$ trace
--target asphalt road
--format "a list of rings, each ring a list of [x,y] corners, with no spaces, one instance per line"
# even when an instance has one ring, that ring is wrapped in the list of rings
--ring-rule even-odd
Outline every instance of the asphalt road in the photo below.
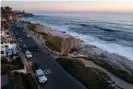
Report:
[[[66,72],[53,58],[53,57],[50,56],[47,52],[47,51],[45,52],[41,50],[38,52],[31,52],[33,57],[30,59],[29,60],[37,63],[40,67],[41,68],[43,69],[45,74],[48,79],[47,83],[42,86],[43,89],[86,89],[82,84],[73,77]],[[32,39],[25,36],[26,34],[27,33],[23,32],[23,28],[19,27],[18,26],[14,24],[12,27],[13,28],[12,30],[15,35],[16,31],[18,33],[18,37],[22,39],[22,41],[25,45],[29,47],[33,45],[37,45]]]

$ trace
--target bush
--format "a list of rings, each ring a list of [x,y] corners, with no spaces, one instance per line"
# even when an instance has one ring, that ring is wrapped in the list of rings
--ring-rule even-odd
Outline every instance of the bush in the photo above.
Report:
[[[14,86],[15,84],[14,88],[17,89],[30,89],[28,88],[23,84],[25,84],[24,79],[25,81],[25,74],[21,73],[13,72],[15,73],[10,73],[10,79],[14,81]]]
[[[3,75],[8,73],[12,70],[16,68],[15,67],[14,65],[6,64],[1,64],[1,74]]]
[[[14,61],[7,63],[9,62],[5,63],[2,63],[1,66],[1,71],[2,75],[10,72],[10,71],[24,68],[24,67],[23,63],[22,63],[20,58],[15,59],[17,60],[12,60]]]
[[[61,45],[62,39],[58,37],[52,36],[49,35],[49,37],[48,35],[46,41],[47,39],[46,44],[46,46],[50,48],[50,49],[54,51],[61,52]]]
[[[17,67],[16,68],[16,69],[20,69],[24,68],[24,66],[22,62],[20,57],[18,57],[13,61],[8,63]]]
[[[38,32],[36,29],[36,28],[35,24],[29,23],[27,26],[29,30],[30,30],[43,36],[43,38],[47,40],[46,42],[46,46],[52,50],[54,51],[61,52],[61,45],[62,39],[58,37],[53,36],[44,32]]]
[[[89,89],[106,89],[104,88],[108,87],[109,84],[107,80],[111,79],[103,72],[97,69],[89,67],[85,67],[83,63],[80,61],[79,61],[72,59],[64,59],[60,58],[56,60],[58,61],[57,62],[68,72],[76,78]]]
[[[38,89],[37,84],[34,79],[32,75],[31,74],[27,74],[15,72],[14,73],[10,73],[10,79],[13,80],[15,85],[15,89]]]
[[[30,86],[30,89],[38,89],[38,88],[37,84],[35,80],[31,74],[27,74],[27,79]]]

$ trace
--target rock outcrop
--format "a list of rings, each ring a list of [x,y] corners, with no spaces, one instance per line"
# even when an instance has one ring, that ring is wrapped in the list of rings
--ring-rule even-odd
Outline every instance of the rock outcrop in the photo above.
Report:
[[[78,38],[76,38],[70,35],[63,32],[57,31],[49,27],[44,26],[42,25],[36,24],[36,29],[34,30],[41,32],[47,33],[49,35],[63,39],[62,40],[60,44],[62,45],[60,47],[61,53],[68,53],[74,50],[79,48],[79,46],[84,42]]]
[[[123,56],[118,55],[114,53],[110,53],[101,49],[96,47],[97,46],[89,45],[88,44],[86,45],[79,50],[78,52],[84,54],[94,57],[94,56],[99,58],[99,59],[112,65],[114,68],[119,69],[126,71],[132,75],[133,75],[133,61],[130,60]]]
[[[81,39],[77,39],[75,38],[70,36],[70,37],[67,38],[62,41],[61,46],[61,52],[64,53],[68,53],[72,51],[78,49],[76,48],[80,48],[79,47],[82,43],[84,41],[79,40]]]

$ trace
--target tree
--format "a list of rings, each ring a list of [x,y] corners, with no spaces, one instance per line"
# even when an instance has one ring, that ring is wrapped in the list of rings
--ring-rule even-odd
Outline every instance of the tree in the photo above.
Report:
[[[7,6],[5,7],[1,7],[1,13],[2,17],[6,19],[7,20],[9,20],[9,16],[11,16],[13,12],[11,7]]]

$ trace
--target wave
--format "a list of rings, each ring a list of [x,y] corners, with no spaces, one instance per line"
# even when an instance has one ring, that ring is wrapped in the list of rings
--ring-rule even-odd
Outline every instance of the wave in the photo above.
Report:
[[[83,34],[76,32],[75,32],[71,30],[70,30],[68,25],[55,25],[42,22],[44,21],[39,21],[30,19],[30,20],[27,21],[31,21],[35,23],[39,23],[45,26],[48,26],[56,30],[60,31],[64,31],[68,34],[72,35],[73,36],[77,36],[81,39],[85,41],[85,43],[89,44],[94,45],[104,50],[105,51],[107,51],[111,53],[115,53],[119,55],[124,56],[133,61],[133,54],[132,56],[133,52],[133,48],[126,46],[121,45],[116,43],[108,43],[107,41],[103,41],[103,40],[96,37],[90,35],[86,35],[82,33]],[[79,23],[75,23],[73,24],[79,25],[83,27],[88,27],[92,26],[91,27],[106,31],[110,32],[119,31],[117,30],[113,30],[105,28],[100,27],[95,25],[91,25],[82,23],[81,24]],[[25,20],[27,20],[26,18]]]
[[[115,30],[104,28],[96,26],[92,26],[95,28],[106,31],[111,32],[120,32],[117,30]]]
[[[119,32],[121,31],[109,29],[100,27],[95,25],[91,25],[83,24],[79,24],[80,26],[87,27],[91,27],[99,29],[104,31],[113,32]]]
[[[70,31],[68,27],[66,26],[53,26],[51,27],[59,31],[65,31],[66,33],[76,37],[78,36],[81,40],[84,40],[86,44],[89,44],[97,46],[99,48],[104,49],[102,50],[107,51],[111,53],[115,53],[119,55],[124,56],[133,61],[133,57],[132,52],[133,54],[133,49],[130,47],[123,46],[119,44],[115,43],[109,43],[99,39],[90,35],[86,35],[75,32]]]
[[[81,39],[85,41],[85,43],[97,46],[99,48],[104,49],[102,50],[107,51],[111,53],[115,53],[119,55],[124,56],[133,61],[133,57],[132,52],[133,54],[133,49],[130,47],[123,46],[119,44],[113,43],[108,43],[102,40],[96,38],[92,36],[88,35],[79,34],[75,32],[73,32],[67,31],[69,32],[65,31],[68,33],[73,36],[77,36]]]

